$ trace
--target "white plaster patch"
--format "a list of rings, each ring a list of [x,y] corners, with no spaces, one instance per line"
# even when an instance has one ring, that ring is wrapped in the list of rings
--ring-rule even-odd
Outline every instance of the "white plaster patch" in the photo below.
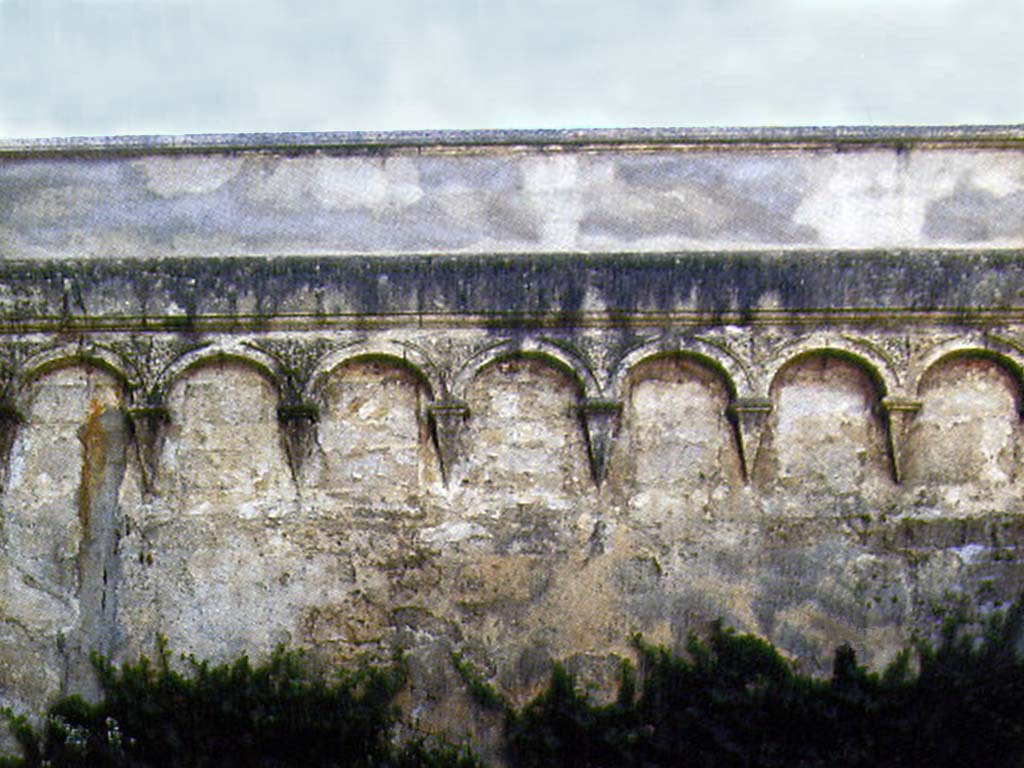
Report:
[[[823,244],[867,247],[905,244],[920,231],[924,218],[924,200],[914,200],[907,192],[906,162],[895,151],[885,150],[848,155],[818,156],[805,161],[805,172],[810,182],[806,196],[794,215],[794,222],[815,228]]]
[[[929,205],[934,201],[950,196],[963,184],[990,192],[998,199],[1020,191],[1024,186],[1024,159],[1013,153],[971,152],[952,153],[945,151],[914,150],[902,154],[887,150],[806,160],[807,173],[813,180],[809,192],[794,217],[797,222],[817,228],[825,245],[849,247],[898,247],[920,242]]]
[[[250,197],[257,202],[284,209],[297,211],[317,206],[330,209],[370,209],[375,211],[406,207],[414,204],[423,197],[418,170],[411,160],[403,158],[378,159],[306,157],[278,160],[269,175],[249,190]]]
[[[325,207],[401,208],[416,204],[423,196],[417,167],[411,160],[404,158],[390,158],[384,161],[360,159],[345,159],[320,160],[316,167],[316,173],[312,191],[314,198]]]
[[[238,157],[209,155],[193,157],[158,157],[146,159],[133,164],[142,170],[146,177],[148,190],[161,197],[173,197],[185,195],[198,195],[213,192],[237,175],[245,161]]]
[[[449,521],[438,526],[425,529],[420,533],[420,537],[425,543],[434,544],[456,543],[471,538],[483,538],[488,537],[487,531],[481,526],[475,523],[466,521]]]
[[[576,243],[582,207],[579,179],[579,164],[577,156],[546,156],[528,158],[523,165],[524,188],[542,225],[544,242],[551,248],[571,248]]]

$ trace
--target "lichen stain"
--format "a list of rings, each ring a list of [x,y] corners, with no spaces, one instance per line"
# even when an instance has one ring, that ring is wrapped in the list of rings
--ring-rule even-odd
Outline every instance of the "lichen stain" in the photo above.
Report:
[[[83,446],[83,458],[78,498],[78,513],[84,545],[91,537],[91,513],[94,501],[98,495],[103,481],[106,458],[106,443],[102,418],[105,408],[99,400],[94,398],[91,403],[88,417],[78,433],[79,439]]]

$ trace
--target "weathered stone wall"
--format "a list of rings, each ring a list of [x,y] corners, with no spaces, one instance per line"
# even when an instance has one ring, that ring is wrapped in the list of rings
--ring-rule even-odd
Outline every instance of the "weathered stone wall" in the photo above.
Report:
[[[1024,586],[1021,403],[1024,362],[1024,165],[1021,135],[1009,129],[968,131],[677,133],[223,139],[0,146],[0,689],[0,703],[35,708],[63,690],[89,690],[89,652],[133,659],[165,634],[174,649],[218,659],[300,645],[331,661],[410,653],[409,716],[423,724],[488,729],[452,670],[451,652],[461,652],[518,701],[537,690],[558,658],[596,682],[611,680],[634,632],[672,646],[713,618],[769,638],[808,670],[822,670],[834,645],[849,641],[870,664],[883,664],[957,598],[996,606]]]

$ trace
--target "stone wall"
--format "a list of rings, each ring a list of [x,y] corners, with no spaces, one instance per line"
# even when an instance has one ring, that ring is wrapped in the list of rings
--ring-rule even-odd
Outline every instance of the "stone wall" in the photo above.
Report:
[[[960,598],[996,607],[1024,586],[1021,390],[1024,367],[1024,164],[1020,134],[1011,129],[279,137],[0,144],[0,704],[36,709],[61,691],[90,691],[89,652],[131,660],[165,634],[173,649],[216,659],[265,654],[282,642],[334,662],[409,652],[408,716],[426,726],[487,729],[451,666],[458,650],[517,702],[536,692],[557,658],[596,683],[611,681],[638,631],[651,642],[679,645],[714,618],[768,638],[807,670],[825,671],[833,646],[850,641],[864,660],[879,667]]]

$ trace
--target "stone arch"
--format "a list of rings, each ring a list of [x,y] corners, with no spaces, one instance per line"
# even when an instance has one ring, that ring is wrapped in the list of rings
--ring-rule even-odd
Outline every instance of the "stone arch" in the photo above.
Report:
[[[1024,406],[1024,402],[1020,394],[1024,389],[1024,352],[997,340],[987,338],[979,340],[969,340],[957,339],[931,347],[912,364],[909,382],[909,390],[919,397],[922,384],[928,376],[937,366],[958,360],[971,358],[981,360],[987,360],[1005,370],[1014,379],[1018,391],[1017,400],[1019,406]]]
[[[8,398],[0,403],[0,488],[5,483],[14,443],[20,430],[25,428],[23,421],[27,415],[28,396],[33,385],[46,376],[64,369],[79,368],[101,372],[115,382],[120,395],[118,407],[122,407],[131,396],[132,390],[131,384],[115,357],[102,348],[84,348],[80,346],[66,346],[48,350],[29,358],[17,373],[10,388]]]
[[[44,351],[28,359],[23,366],[17,381],[18,390],[22,390],[47,374],[62,368],[81,366],[91,367],[107,374],[116,381],[126,396],[130,396],[132,389],[132,382],[121,366],[118,358],[106,349],[95,347],[66,346]]]
[[[513,359],[536,359],[568,376],[575,384],[581,398],[599,398],[602,393],[601,385],[591,368],[577,355],[559,345],[543,339],[506,340],[476,353],[459,368],[452,381],[451,392],[456,399],[465,399],[466,391],[478,374],[494,364]]]
[[[694,361],[719,375],[725,385],[731,400],[735,400],[740,392],[753,394],[753,382],[747,370],[731,355],[727,354],[721,349],[704,341],[695,339],[686,341],[678,346],[667,348],[660,343],[646,344],[627,353],[617,364],[609,377],[606,389],[609,398],[621,398],[623,389],[633,369],[653,359],[671,357]]]
[[[774,387],[780,373],[802,359],[814,356],[827,356],[832,358],[845,360],[859,367],[869,378],[879,399],[901,392],[903,388],[902,379],[892,362],[871,345],[865,344],[858,344],[846,338],[830,335],[814,335],[796,344],[785,348],[764,365],[764,379],[768,384],[770,389]]]
[[[736,389],[728,371],[708,357],[683,350],[657,352],[636,358],[623,381],[616,385],[622,400],[622,416],[619,436],[609,471],[613,488],[621,489],[632,518],[659,526],[669,523],[684,524],[684,520],[711,515],[728,515],[732,509],[732,490],[742,484],[743,473],[737,433],[728,406],[736,400]]]
[[[887,487],[891,480],[891,461],[888,436],[879,405],[892,383],[868,360],[847,350],[830,347],[804,350],[790,357],[773,372],[769,393],[772,408],[764,449],[756,471],[761,483],[790,495],[794,499],[818,493],[833,497],[859,497]]]
[[[355,362],[368,361],[376,361],[397,366],[406,370],[422,383],[431,399],[440,395],[444,389],[444,383],[437,371],[437,366],[421,351],[414,347],[387,340],[381,340],[350,345],[333,351],[320,360],[306,385],[305,396],[319,403],[324,384],[337,369]]]
[[[244,365],[257,372],[271,384],[279,396],[281,392],[281,382],[277,371],[278,363],[269,355],[253,347],[239,343],[235,344],[221,344],[206,346],[189,352],[174,360],[164,373],[160,386],[166,395],[180,380],[196,369],[208,365],[227,363]]]
[[[440,468],[430,439],[427,406],[433,395],[433,385],[419,365],[409,359],[362,348],[343,356],[339,355],[316,376],[315,399],[320,404],[318,461],[311,483],[326,495],[332,497],[335,505],[358,506],[365,511],[373,509],[384,515],[395,508],[410,509],[418,503],[426,486],[439,478]]]
[[[910,426],[908,438],[907,478],[909,482],[937,487],[956,485],[988,494],[1002,490],[1009,491],[1019,478],[1019,463],[1024,443],[1021,432],[1022,388],[1022,367],[1018,359],[991,348],[962,345],[945,345],[925,357],[915,384],[918,409]]]

